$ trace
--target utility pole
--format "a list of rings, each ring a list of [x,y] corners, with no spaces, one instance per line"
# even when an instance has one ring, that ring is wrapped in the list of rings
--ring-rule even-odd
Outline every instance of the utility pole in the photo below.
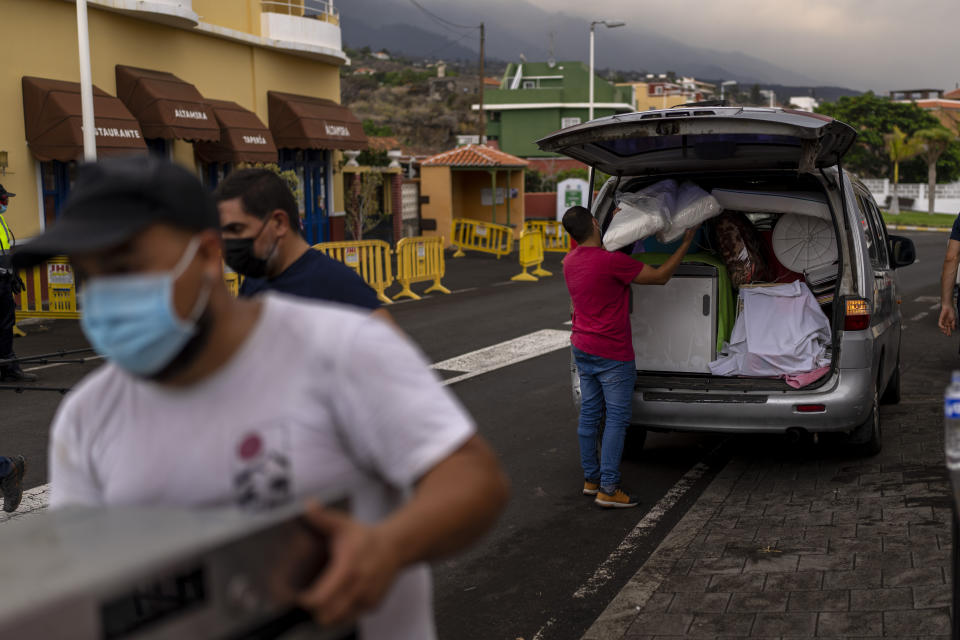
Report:
[[[80,75],[83,154],[85,162],[92,162],[96,160],[96,154],[95,123],[93,105],[92,76],[91,69],[87,4],[86,0],[77,0],[76,4],[79,56],[79,65]]]
[[[481,22],[479,27],[480,31],[479,68],[478,88],[479,108],[479,140],[482,145],[485,141],[485,123],[486,121],[484,109],[485,65],[484,67],[485,55],[484,49],[485,45],[485,25]]]

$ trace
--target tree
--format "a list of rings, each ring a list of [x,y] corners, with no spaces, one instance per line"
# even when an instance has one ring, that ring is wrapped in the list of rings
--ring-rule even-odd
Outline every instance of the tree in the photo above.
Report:
[[[759,105],[763,104],[763,97],[760,92],[760,88],[758,84],[753,84],[750,90],[750,104],[755,105]]]
[[[950,131],[942,127],[936,127],[918,130],[914,135],[914,139],[918,140],[922,148],[919,155],[926,161],[928,170],[927,182],[928,186],[928,214],[934,214],[935,193],[937,178],[937,162],[956,138]]]
[[[361,240],[364,233],[369,232],[377,226],[386,215],[381,208],[381,197],[380,188],[383,184],[383,176],[377,172],[354,173],[354,186],[346,204],[346,226],[350,231],[354,240]]]
[[[894,125],[892,133],[884,134],[885,149],[889,159],[893,164],[893,187],[892,200],[889,213],[894,214],[899,214],[898,184],[899,180],[899,167],[900,163],[919,154],[923,148],[923,141],[916,138],[911,138],[898,127]]]
[[[890,176],[890,167],[883,136],[893,131],[894,125],[909,136],[921,129],[938,127],[940,123],[934,116],[912,103],[899,103],[876,96],[871,92],[858,96],[845,96],[832,103],[823,103],[816,111],[851,125],[858,133],[858,138],[843,159],[845,167],[865,178],[882,178]],[[960,177],[960,143],[953,142],[943,156],[939,166],[938,178],[942,181],[952,181]],[[914,182],[925,181],[926,169],[921,159],[906,162],[901,169],[905,181]]]

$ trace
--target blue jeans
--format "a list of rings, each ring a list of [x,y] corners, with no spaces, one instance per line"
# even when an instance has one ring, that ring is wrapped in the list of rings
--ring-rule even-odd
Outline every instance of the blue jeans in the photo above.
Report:
[[[598,482],[605,493],[611,493],[619,487],[620,477],[619,469],[623,451],[626,432],[632,418],[632,398],[636,376],[636,367],[634,361],[619,361],[592,355],[573,347],[573,352],[580,380],[581,402],[578,430],[582,465],[585,479],[592,482]],[[601,423],[604,419],[604,408],[606,414],[599,460],[597,454],[597,444]]]

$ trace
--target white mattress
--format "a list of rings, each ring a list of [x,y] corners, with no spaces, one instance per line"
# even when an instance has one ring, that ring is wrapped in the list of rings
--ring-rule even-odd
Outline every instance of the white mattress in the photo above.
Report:
[[[747,212],[778,213],[789,213],[815,217],[830,221],[832,217],[825,195],[814,192],[791,192],[757,191],[726,189],[713,189],[712,194],[719,202],[723,209]]]

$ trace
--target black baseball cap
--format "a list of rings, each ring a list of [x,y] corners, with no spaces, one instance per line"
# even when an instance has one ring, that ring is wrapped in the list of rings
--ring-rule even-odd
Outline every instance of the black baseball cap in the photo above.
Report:
[[[7,191],[1,183],[0,186],[0,198],[7,197],[13,197],[17,194]]]
[[[60,218],[43,234],[17,247],[12,256],[14,267],[25,268],[57,255],[104,250],[119,246],[152,224],[161,223],[189,230],[219,229],[219,218],[214,201],[195,175],[186,169],[161,158],[143,155],[112,158],[80,166],[75,184],[65,204]]]

